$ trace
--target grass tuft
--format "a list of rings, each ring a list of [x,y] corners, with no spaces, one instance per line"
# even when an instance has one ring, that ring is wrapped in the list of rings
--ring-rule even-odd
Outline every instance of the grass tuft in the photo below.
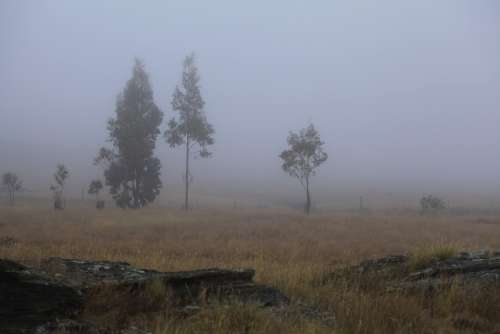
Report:
[[[442,261],[450,258],[454,256],[458,253],[459,248],[455,244],[451,243],[440,242],[438,243],[426,246],[422,246],[415,249],[410,253],[409,263],[409,267],[411,271],[420,270],[428,266],[435,261]]]

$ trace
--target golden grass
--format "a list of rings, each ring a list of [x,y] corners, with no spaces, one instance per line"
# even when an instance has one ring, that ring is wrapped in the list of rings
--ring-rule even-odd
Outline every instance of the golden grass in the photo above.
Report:
[[[500,217],[487,217],[479,220],[475,217],[423,217],[416,215],[394,215],[314,214],[309,217],[290,211],[264,209],[256,211],[236,210],[208,210],[185,213],[177,210],[150,208],[136,211],[113,209],[98,211],[90,209],[68,209],[63,212],[55,212],[49,209],[21,208],[0,208],[0,236],[10,236],[20,241],[14,247],[0,247],[0,257],[13,259],[36,265],[42,258],[53,256],[72,258],[127,261],[138,267],[169,271],[214,267],[232,268],[249,267],[257,270],[256,281],[277,287],[292,298],[292,306],[306,304],[322,310],[335,310],[337,317],[336,333],[464,333],[453,326],[455,317],[462,313],[490,321],[497,313],[489,314],[477,305],[467,306],[458,293],[436,301],[439,317],[433,316],[419,298],[396,295],[376,295],[333,284],[318,287],[314,282],[333,269],[365,259],[391,254],[412,253],[416,266],[434,256],[446,256],[456,249],[500,248]],[[222,306],[206,309],[190,319],[174,319],[166,315],[146,322],[159,333],[333,333],[332,329],[313,319],[297,317],[276,317],[252,306],[236,306],[227,308]],[[163,294],[153,285],[152,294]],[[456,303],[464,307],[456,309]]]
[[[187,320],[183,320],[165,318],[156,322],[154,333],[161,334],[216,333],[224,333],[245,334],[250,333],[261,334],[270,333],[277,334],[300,333],[323,334],[332,333],[332,330],[317,324],[313,322],[309,322],[298,319],[292,321],[283,319],[270,315],[264,310],[258,308],[252,305],[237,305],[223,306],[203,309]]]
[[[410,252],[409,263],[410,270],[414,271],[419,270],[424,268],[434,261],[438,260],[440,261],[445,260],[454,256],[458,253],[460,249],[456,244],[444,242],[439,242],[434,244],[422,246],[419,247]]]

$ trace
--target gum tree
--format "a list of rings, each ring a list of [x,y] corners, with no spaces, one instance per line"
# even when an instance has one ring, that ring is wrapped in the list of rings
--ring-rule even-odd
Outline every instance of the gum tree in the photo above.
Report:
[[[203,109],[205,104],[200,91],[198,69],[195,64],[194,53],[185,58],[183,65],[183,69],[181,87],[177,86],[173,95],[171,104],[174,111],[178,111],[178,117],[170,120],[168,124],[168,128],[163,135],[170,147],[185,145],[185,171],[184,175],[185,187],[185,194],[184,209],[189,210],[189,187],[191,179],[190,164],[190,159],[192,156],[204,158],[209,158],[211,154],[208,150],[208,146],[214,144],[213,136],[214,132],[212,125],[208,123]]]
[[[323,150],[323,143],[320,138],[319,134],[311,123],[307,128],[302,129],[299,133],[290,132],[287,141],[289,148],[280,154],[282,161],[282,169],[291,176],[297,178],[304,189],[306,193],[306,197],[305,212],[309,215],[311,207],[310,182],[310,178],[314,176],[318,167],[327,160],[328,156]]]
[[[51,185],[50,189],[53,193],[54,197],[54,209],[59,210],[64,209],[64,189],[66,180],[69,176],[69,172],[63,163],[56,166],[56,171],[53,176],[56,184]]]
[[[154,102],[153,92],[143,63],[136,58],[133,70],[132,77],[128,81],[122,93],[118,96],[115,111],[116,116],[108,121],[109,140],[113,148],[101,148],[94,163],[103,165],[106,185],[110,186],[110,192],[117,205],[122,208],[141,208],[153,201],[159,193],[162,185],[160,178],[161,161],[153,155],[157,137],[160,133],[159,127],[162,121],[163,114]]]

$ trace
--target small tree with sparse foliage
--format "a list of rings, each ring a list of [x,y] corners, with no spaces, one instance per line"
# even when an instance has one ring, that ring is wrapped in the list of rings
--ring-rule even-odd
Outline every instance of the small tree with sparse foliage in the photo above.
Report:
[[[421,214],[437,214],[445,210],[446,208],[445,202],[441,198],[431,195],[426,195],[428,196],[423,196],[420,201],[421,210]]]
[[[9,203],[14,206],[15,200],[15,193],[22,189],[22,182],[15,173],[11,172],[8,172],[4,174],[3,173],[2,182],[7,191],[9,195]]]
[[[170,147],[175,147],[181,145],[185,145],[185,194],[184,209],[189,210],[189,185],[191,180],[190,165],[190,159],[192,154],[204,158],[210,157],[211,153],[208,150],[208,146],[214,143],[213,135],[214,131],[212,125],[207,122],[203,108],[205,103],[201,95],[199,84],[200,79],[193,54],[189,55],[191,56],[186,57],[183,64],[182,87],[177,86],[173,95],[172,102],[173,109],[179,113],[178,119],[173,118],[169,121],[167,130],[165,131],[164,136]],[[197,145],[200,150],[193,151]]]
[[[287,141],[290,149],[284,150],[279,156],[283,160],[282,169],[290,175],[297,178],[306,191],[306,197],[305,212],[309,214],[311,207],[310,182],[311,176],[314,176],[318,167],[327,160],[328,156],[323,150],[323,143],[320,138],[319,134],[311,123],[307,128],[303,129],[298,133],[290,132]]]
[[[102,201],[99,197],[100,191],[101,191],[103,187],[103,183],[99,180],[92,180],[89,186],[88,193],[92,195],[95,195],[96,199],[96,208],[99,209],[103,209],[104,207],[104,201]]]
[[[59,210],[64,209],[65,204],[63,195],[66,180],[69,176],[69,173],[67,169],[64,164],[58,164],[56,170],[54,174],[54,179],[56,182],[55,184],[51,185],[50,189],[53,193],[54,199],[54,209]]]

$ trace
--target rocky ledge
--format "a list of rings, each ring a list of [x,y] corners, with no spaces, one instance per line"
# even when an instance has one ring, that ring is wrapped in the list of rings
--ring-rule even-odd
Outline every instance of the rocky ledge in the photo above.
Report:
[[[255,283],[253,279],[255,272],[251,269],[228,270],[220,269],[208,269],[180,272],[163,272],[135,268],[124,262],[90,261],[56,258],[49,258],[34,269],[13,261],[0,259],[0,332],[5,334],[30,333],[42,334],[57,333],[142,333],[137,329],[131,327],[130,320],[137,316],[169,310],[181,314],[192,312],[201,306],[215,302],[220,303],[232,301],[257,304],[266,307],[280,308],[288,304],[288,298],[275,288]],[[106,328],[100,327],[106,322]]]
[[[381,288],[387,291],[394,291],[406,293],[434,293],[452,286],[500,288],[500,252],[482,251],[475,252],[462,252],[444,259],[432,258],[416,267],[412,263],[411,256],[401,255],[389,256],[373,260],[364,261],[356,265],[336,270],[325,275],[319,283],[321,285],[334,282],[357,286],[366,289]]]

